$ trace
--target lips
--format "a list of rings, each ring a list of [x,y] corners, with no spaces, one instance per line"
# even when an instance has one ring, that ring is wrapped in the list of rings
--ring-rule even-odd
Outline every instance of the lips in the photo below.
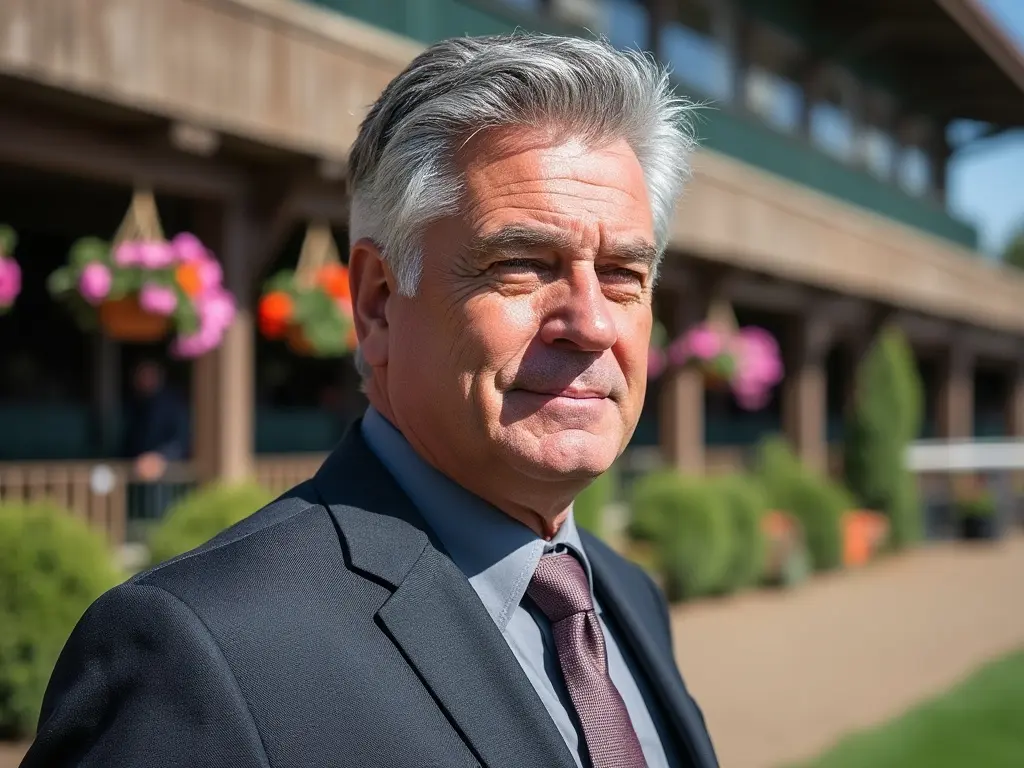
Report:
[[[557,397],[576,400],[589,400],[604,399],[608,397],[609,393],[604,391],[587,388],[577,388],[572,387],[568,388],[537,390],[530,390],[524,389],[520,391],[536,395],[550,397]]]

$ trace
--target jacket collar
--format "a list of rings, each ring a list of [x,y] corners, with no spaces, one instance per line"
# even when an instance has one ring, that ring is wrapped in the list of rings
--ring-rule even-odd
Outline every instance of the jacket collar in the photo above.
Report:
[[[389,639],[397,646],[459,732],[478,761],[489,768],[526,765],[574,768],[576,763],[517,660],[468,581],[444,551],[413,504],[364,441],[357,421],[312,480],[314,487],[335,521],[349,567],[394,590],[376,615]]]

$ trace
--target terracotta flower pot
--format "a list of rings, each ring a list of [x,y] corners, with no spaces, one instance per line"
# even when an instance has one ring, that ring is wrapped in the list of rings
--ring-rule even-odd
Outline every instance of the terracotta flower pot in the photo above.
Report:
[[[98,312],[100,323],[105,333],[110,337],[119,341],[140,343],[159,341],[169,333],[171,320],[167,317],[148,313],[139,306],[137,295],[119,299],[105,301],[99,305]]]
[[[307,356],[312,354],[313,349],[300,326],[296,325],[289,325],[285,335],[286,343],[293,353],[303,356]]]

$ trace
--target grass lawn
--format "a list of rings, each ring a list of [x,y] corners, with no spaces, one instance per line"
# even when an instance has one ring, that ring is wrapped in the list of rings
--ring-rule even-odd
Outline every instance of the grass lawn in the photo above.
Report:
[[[947,693],[876,729],[848,737],[832,750],[802,768],[1024,768],[1024,650],[987,666]]]

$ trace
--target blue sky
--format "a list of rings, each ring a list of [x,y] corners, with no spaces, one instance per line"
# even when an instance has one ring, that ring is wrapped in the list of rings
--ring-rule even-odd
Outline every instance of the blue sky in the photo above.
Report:
[[[988,140],[954,158],[949,169],[949,195],[951,210],[979,227],[981,249],[989,253],[998,253],[1018,227],[1024,226],[1024,130],[1018,130],[1004,136]],[[1024,0],[982,0],[991,13],[1012,35],[1020,47],[1024,50]]]

